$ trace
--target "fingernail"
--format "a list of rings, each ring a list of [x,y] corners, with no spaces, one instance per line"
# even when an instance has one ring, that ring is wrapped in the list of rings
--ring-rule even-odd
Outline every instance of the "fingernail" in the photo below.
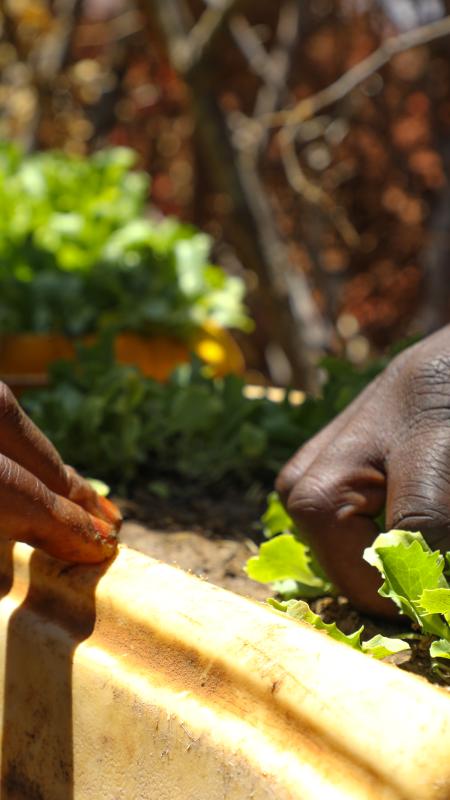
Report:
[[[112,525],[96,517],[90,516],[91,523],[98,537],[105,541],[112,541],[117,540],[117,532]]]
[[[105,515],[115,527],[118,527],[122,521],[122,516],[119,510],[111,501],[104,497],[98,496],[98,504],[102,510]]]

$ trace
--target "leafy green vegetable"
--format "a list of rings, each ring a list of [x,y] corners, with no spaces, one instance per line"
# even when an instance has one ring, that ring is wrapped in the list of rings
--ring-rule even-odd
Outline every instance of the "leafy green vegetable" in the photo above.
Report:
[[[277,493],[273,492],[269,495],[267,509],[262,518],[264,535],[271,540],[260,545],[259,554],[249,559],[245,569],[250,578],[263,583],[273,583],[274,590],[286,599],[302,597],[311,598],[335,592],[334,587],[327,578],[310,548],[302,539],[300,532],[283,506]]]
[[[180,476],[205,487],[216,485],[225,477],[249,485],[258,481],[270,485],[277,473],[298,447],[313,435],[340,410],[343,400],[340,389],[347,385],[347,400],[384,365],[384,361],[356,376],[350,395],[347,384],[355,370],[336,361],[331,363],[329,380],[334,388],[331,392],[327,381],[323,388],[323,398],[309,399],[301,406],[292,406],[287,399],[279,404],[266,399],[249,399],[243,396],[243,381],[235,376],[214,380],[206,377],[199,361],[181,366],[166,385],[161,385],[142,376],[137,369],[117,364],[114,359],[110,336],[103,336],[94,347],[79,347],[76,362],[54,364],[48,388],[31,391],[21,397],[26,410],[51,439],[67,461],[88,474],[95,474],[108,482],[125,484],[132,480],[163,480],[168,476]],[[289,531],[301,539],[301,534],[293,525],[274,496],[269,512],[274,518],[265,522],[267,530],[289,525]],[[319,566],[311,553],[311,569],[323,578]],[[164,237],[170,242],[172,238],[167,223],[164,227]]]
[[[263,583],[291,579],[311,587],[315,587],[324,590],[324,582],[311,571],[310,564],[309,549],[302,543],[296,540],[292,534],[285,533],[277,536],[271,540],[261,545],[259,555],[249,559],[246,566],[246,573],[255,580]]]
[[[433,641],[430,647],[430,654],[432,658],[439,658],[450,659],[450,641],[443,639]]]
[[[357,650],[368,654],[377,659],[382,659],[394,653],[410,650],[408,644],[400,639],[395,639],[377,635],[365,642],[361,642],[361,636],[364,630],[363,625],[356,631],[348,635],[341,631],[335,623],[325,623],[318,614],[314,613],[306,602],[299,600],[280,601],[270,598],[267,602],[276,610],[284,612],[295,619],[308,623],[318,630],[324,632],[332,638]]]
[[[448,623],[450,623],[450,588],[438,588],[434,589],[425,589],[422,594],[420,600],[421,607],[426,613],[433,614],[437,613],[443,615]]]
[[[60,450],[66,460],[88,474],[94,473],[108,482],[125,484],[132,480],[163,480],[168,476],[186,478],[205,487],[217,485],[224,477],[248,485],[258,482],[270,485],[279,470],[298,448],[333,418],[386,364],[385,358],[361,371],[334,358],[326,361],[326,378],[321,397],[307,399],[301,406],[292,406],[287,399],[278,404],[265,399],[251,400],[243,396],[243,382],[234,375],[215,381],[207,378],[198,362],[180,367],[167,385],[163,386],[143,377],[136,369],[115,364],[110,341],[107,337],[92,348],[78,348],[78,361],[54,365],[49,388],[34,390],[21,398],[26,410]],[[177,240],[177,223],[166,221],[151,239],[155,249],[164,252]],[[292,533],[301,540],[301,534],[290,521],[288,531],[283,528],[288,520],[276,498],[270,512],[275,518],[264,523],[267,530]],[[127,235],[132,242],[148,221],[135,219],[128,227]],[[311,553],[311,569],[324,579],[323,573]],[[282,589],[284,596],[292,596],[293,584],[290,580]],[[59,296],[57,305],[64,318],[69,318],[64,308],[65,300]],[[132,303],[129,316],[136,322],[138,314]],[[0,294],[0,331],[3,299]],[[128,269],[127,280],[132,278]]]
[[[426,589],[449,588],[443,573],[444,567],[444,557],[438,552],[432,552],[420,533],[413,533],[395,530],[388,533],[379,535],[370,548],[366,549],[364,556],[366,561],[379,569],[385,581],[378,592],[384,597],[391,598],[401,611],[422,627],[425,632],[444,637],[447,626],[438,614],[424,610],[422,598]]]
[[[432,551],[421,534],[395,530],[378,536],[371,547],[365,550],[364,558],[379,570],[385,580],[379,593],[393,600],[402,612],[411,618],[423,632],[439,637],[439,641],[433,641],[430,648],[430,655],[434,658],[450,658],[450,586],[444,573],[445,561],[444,556],[437,551]]]
[[[294,530],[295,526],[292,519],[285,509],[280,500],[277,492],[271,492],[267,499],[267,508],[261,520],[263,524],[263,531],[266,538],[271,538],[280,534],[289,532]]]
[[[379,593],[393,601],[403,613],[419,626],[422,632],[439,638],[431,643],[430,654],[432,658],[450,659],[450,587],[444,571],[446,558],[437,551],[432,551],[421,534],[397,530],[393,530],[378,536],[371,547],[366,549],[364,556],[365,560],[380,571],[384,581]],[[293,598],[301,596],[306,597],[320,581],[313,568],[308,549],[291,534],[278,532],[292,526],[277,507],[278,500],[272,494],[269,511],[265,516],[268,521],[268,535],[274,537],[261,546],[259,555],[249,560],[246,570],[250,576],[263,582],[282,581],[281,587],[291,599],[281,601],[269,599],[269,603],[278,610],[310,624],[339,641],[379,659],[385,658],[391,654],[408,650],[408,645],[402,638],[392,639],[378,635],[367,641],[361,641],[362,628],[348,636],[338,629],[335,623],[327,624],[302,601]]]
[[[410,650],[409,645],[403,639],[387,637],[377,633],[374,637],[361,643],[361,647],[362,651],[377,659],[382,659],[399,652],[405,652]]]
[[[277,405],[266,399],[250,400],[243,395],[243,380],[233,375],[214,381],[205,375],[201,362],[197,361],[181,366],[165,385],[145,377],[134,367],[119,365],[115,361],[111,342],[107,337],[92,347],[80,347],[75,362],[59,362],[52,368],[49,388],[30,391],[21,398],[24,407],[36,423],[50,438],[66,460],[82,471],[117,485],[138,479],[146,482],[178,476],[206,487],[215,485],[226,477],[249,485],[257,481],[269,483],[295,448],[299,409],[286,404]]]
[[[51,152],[23,155],[12,144],[2,144],[0,151],[0,333],[33,332],[62,332],[71,336],[78,336],[107,328],[147,333],[164,332],[185,336],[211,320],[222,326],[248,328],[249,321],[243,306],[244,284],[209,262],[210,238],[192,227],[173,219],[157,221],[144,215],[150,181],[142,172],[132,171],[136,158],[132,150],[121,148],[104,150],[86,158]]]
[[[324,623],[320,616],[314,613],[306,602],[299,600],[278,601],[269,597],[268,602],[275,610],[283,611],[289,616],[297,620],[308,623],[318,630],[325,632],[332,638],[355,649],[361,649],[360,639],[363,627],[348,636],[340,630],[335,623]]]

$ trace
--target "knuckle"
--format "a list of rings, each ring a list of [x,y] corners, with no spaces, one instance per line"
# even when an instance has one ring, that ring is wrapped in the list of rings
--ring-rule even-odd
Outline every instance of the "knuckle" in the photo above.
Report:
[[[420,407],[432,407],[438,402],[450,407],[450,353],[441,353],[426,360],[412,361],[407,364],[403,374],[403,383],[404,389]]]
[[[416,357],[404,360],[400,371],[394,377],[393,385],[397,411],[401,425],[400,429],[408,438],[416,431],[420,433],[432,429],[449,421],[450,417],[450,353],[444,352],[437,354],[433,353],[427,356],[419,351]]]
[[[0,485],[6,493],[9,503],[17,507],[18,512],[22,510],[24,501],[28,498],[32,497],[35,503],[39,503],[41,499],[37,479],[29,473],[21,468],[19,464],[5,456],[0,456]]]
[[[287,501],[290,494],[293,489],[303,478],[307,470],[310,460],[307,455],[310,454],[310,446],[315,442],[314,438],[306,444],[302,446],[284,466],[278,476],[275,483],[275,488],[285,502]]]
[[[408,513],[394,517],[390,527],[394,529],[422,533],[430,547],[437,549],[443,549],[447,550],[450,544],[450,525],[448,516],[444,513],[434,508],[422,508],[416,512],[412,510]]]
[[[295,483],[295,473],[291,466],[288,463],[280,472],[275,481],[275,488],[283,501],[286,501]]]
[[[430,544],[436,545],[448,539],[450,534],[450,521],[449,506],[446,499],[447,495],[437,481],[431,477],[412,484],[408,484],[402,493],[396,497],[390,516],[390,527],[412,531],[420,531]]]
[[[287,506],[290,514],[295,518],[303,520],[319,514],[331,514],[336,507],[336,502],[337,488],[332,480],[327,480],[325,474],[319,478],[312,475],[307,475],[296,484],[289,498]]]
[[[435,355],[429,359],[416,364],[412,371],[412,376],[415,382],[429,384],[438,386],[443,384],[448,385],[450,378],[450,353],[441,353]]]
[[[409,530],[421,530],[421,526],[428,527],[439,527],[444,524],[448,524],[448,517],[444,509],[431,505],[415,503],[410,500],[393,513],[391,520],[391,525],[395,528]],[[414,523],[417,527],[414,528],[408,527]]]

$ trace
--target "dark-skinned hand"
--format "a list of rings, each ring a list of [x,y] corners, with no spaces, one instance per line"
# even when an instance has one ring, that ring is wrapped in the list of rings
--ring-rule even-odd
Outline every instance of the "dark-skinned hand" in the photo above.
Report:
[[[113,554],[117,545],[117,534],[121,519],[120,513],[111,502],[101,497],[71,468],[64,465],[54,447],[25,414],[6,385],[0,382],[0,538],[18,540],[43,549],[48,553],[63,560],[80,563],[93,563],[102,561]]]
[[[277,481],[277,488],[289,512],[309,540],[329,576],[346,596],[362,611],[391,616],[395,614],[393,603],[378,596],[379,576],[362,558],[363,549],[370,545],[377,533],[375,519],[386,505],[386,529],[421,531],[432,548],[450,550],[450,325],[400,354],[361,394],[344,412],[299,450],[283,469]]]

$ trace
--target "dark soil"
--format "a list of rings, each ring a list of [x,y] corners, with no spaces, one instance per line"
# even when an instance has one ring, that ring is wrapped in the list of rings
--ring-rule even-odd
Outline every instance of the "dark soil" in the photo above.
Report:
[[[249,557],[255,554],[262,537],[259,519],[265,507],[266,490],[255,488],[245,494],[236,487],[224,486],[212,493],[194,491],[187,494],[166,485],[154,486],[146,490],[141,488],[129,499],[115,498],[124,516],[121,538],[125,544],[154,558],[179,567],[227,589],[262,602],[272,594],[269,587],[250,580],[242,569]],[[411,634],[411,654],[400,653],[385,659],[403,669],[414,673],[442,686],[450,686],[450,671],[443,666],[438,673],[433,669],[428,652],[429,642],[425,637],[420,637],[410,627],[407,619],[401,619],[397,625],[360,615],[345,598],[324,597],[309,604],[327,623],[334,622],[347,634],[365,625],[364,638],[370,638],[378,633],[388,636]]]

